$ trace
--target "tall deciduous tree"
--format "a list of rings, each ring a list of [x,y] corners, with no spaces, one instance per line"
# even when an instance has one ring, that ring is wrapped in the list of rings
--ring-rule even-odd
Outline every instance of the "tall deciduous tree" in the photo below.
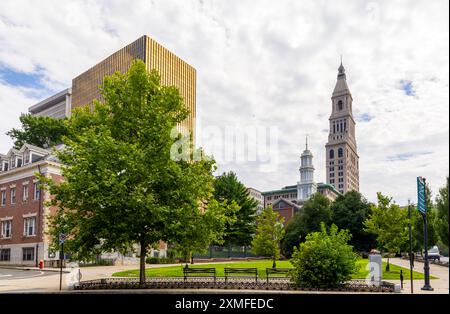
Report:
[[[214,185],[215,190],[214,194],[216,199],[220,202],[225,201],[230,204],[234,202],[240,207],[235,214],[236,217],[230,221],[227,225],[225,237],[225,243],[246,246],[250,246],[256,227],[255,221],[256,219],[257,201],[250,197],[246,187],[238,179],[235,173],[231,172],[227,172],[216,178]]]
[[[14,128],[6,133],[14,140],[14,147],[19,150],[25,143],[34,145],[39,147],[48,148],[62,143],[62,137],[69,133],[64,120],[50,117],[40,116],[33,116],[30,114],[22,114],[20,117],[20,121],[22,125],[21,129]]]
[[[276,261],[280,256],[280,243],[285,233],[283,224],[285,219],[273,210],[271,204],[263,210],[263,211],[259,216],[257,222],[257,227],[255,236],[252,242],[252,248],[256,255],[271,257],[273,261],[273,268],[276,268]]]
[[[315,193],[304,204],[301,210],[295,214],[292,220],[286,227],[286,234],[283,240],[283,254],[287,256],[291,256],[294,247],[298,247],[298,244],[305,241],[307,234],[321,230],[321,223],[325,223],[325,226],[329,226],[331,222],[332,214],[330,207],[330,200],[320,193]]]
[[[389,253],[396,253],[400,251],[403,246],[408,242],[408,223],[409,223],[407,210],[400,208],[400,206],[392,202],[392,198],[385,196],[380,193],[377,193],[378,203],[377,205],[372,205],[372,212],[369,217],[369,218],[364,221],[365,230],[376,235],[378,244],[381,249],[383,249]],[[389,269],[389,256],[388,258],[387,267],[387,272]]]
[[[440,238],[443,244],[445,244],[448,248],[449,244],[449,178],[447,175],[446,181],[446,185],[442,187],[439,191],[439,193],[436,198],[437,218],[437,230]]]
[[[177,88],[160,86],[160,77],[156,71],[148,73],[143,62],[136,60],[126,74],[117,73],[105,78],[101,90],[105,102],[94,101],[93,113],[87,108],[76,110],[68,121],[69,136],[64,138],[65,149],[59,151],[58,156],[63,165],[62,172],[65,179],[62,183],[57,184],[47,180],[48,187],[54,196],[53,204],[60,207],[51,221],[51,232],[56,240],[59,233],[65,233],[69,236],[65,246],[77,260],[88,259],[104,251],[125,251],[138,243],[140,250],[140,283],[145,282],[145,259],[148,249],[160,240],[166,241],[179,240],[179,230],[184,228],[190,223],[183,213],[190,217],[197,217],[210,210],[220,216],[216,208],[209,208],[208,201],[212,199],[214,178],[212,174],[214,163],[211,159],[187,160],[172,158],[173,146],[182,139],[173,136],[176,125],[188,116]],[[206,220],[214,219],[215,215],[207,214]],[[201,201],[207,205],[200,209]],[[220,226],[215,231],[221,233]],[[191,150],[187,155],[193,155]]]
[[[358,191],[350,191],[343,195],[341,195],[331,204],[332,222],[340,229],[344,229],[349,230],[352,235],[349,244],[353,246],[356,251],[363,252],[361,251],[369,252],[375,245],[376,240],[374,235],[364,231],[364,221],[368,218],[371,213],[371,205]]]

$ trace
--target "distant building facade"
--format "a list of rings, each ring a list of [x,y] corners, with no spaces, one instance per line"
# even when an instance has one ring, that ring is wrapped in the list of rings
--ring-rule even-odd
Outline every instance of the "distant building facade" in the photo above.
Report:
[[[29,113],[35,116],[46,116],[56,118],[65,118],[70,116],[71,111],[72,89],[68,88],[36,104],[29,108]]]
[[[338,70],[337,81],[331,98],[332,102],[332,112],[329,121],[329,132],[328,141],[326,145],[326,177],[327,183],[335,187],[341,193],[345,193],[352,190],[359,191],[359,157],[357,153],[357,148],[355,132],[355,123],[352,112],[352,103],[353,99],[347,84],[345,70],[341,62]]]
[[[178,89],[186,107],[189,111],[189,116],[182,122],[178,126],[178,130],[182,133],[186,135],[192,132],[195,140],[196,92],[196,70],[190,65],[173,53],[149,37],[145,35],[135,41],[119,50],[81,74],[72,79],[72,87],[53,96],[29,108],[30,113],[37,116],[42,115],[47,116],[58,117],[69,116],[72,109],[84,106],[91,105],[94,99],[102,100],[99,85],[102,84],[104,77],[111,75],[118,71],[124,73],[129,69],[133,60],[142,60],[145,64],[148,71],[155,69],[159,72],[161,79],[161,84],[165,86],[176,86]],[[63,96],[66,96],[66,101],[63,105]]]
[[[59,258],[58,252],[51,252],[49,245],[50,241],[46,234],[47,224],[47,217],[55,213],[55,208],[46,206],[46,202],[50,200],[49,194],[40,190],[35,174],[39,172],[45,176],[57,181],[61,179],[60,165],[52,155],[50,150],[43,149],[32,145],[24,144],[20,150],[12,149],[5,155],[0,155],[0,264],[37,266],[39,261],[43,259],[45,266],[56,266]]]
[[[319,193],[327,197],[330,201],[334,201],[341,193],[335,189],[331,184],[315,183],[314,178],[313,153],[308,149],[308,145],[306,142],[306,147],[300,157],[301,161],[299,170],[300,174],[300,179],[296,185],[287,186],[279,190],[267,191],[262,193],[264,200],[264,207],[271,205],[273,209],[279,213],[285,220],[285,224],[289,223],[295,214],[300,211],[304,203],[315,193]]]
[[[252,188],[247,188],[248,193],[249,197],[253,199],[258,203],[257,208],[257,214],[261,213],[264,208],[264,198],[263,194],[259,190]]]

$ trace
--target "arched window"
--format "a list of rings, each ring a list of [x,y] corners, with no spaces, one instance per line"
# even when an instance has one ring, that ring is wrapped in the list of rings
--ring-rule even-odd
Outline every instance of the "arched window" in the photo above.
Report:
[[[343,108],[343,104],[342,100],[339,100],[338,103],[338,110],[342,110]]]
[[[332,148],[329,152],[329,157],[330,159],[334,159],[334,151]]]
[[[343,150],[344,149],[340,148],[338,150],[338,155],[339,159],[341,157],[343,157]]]

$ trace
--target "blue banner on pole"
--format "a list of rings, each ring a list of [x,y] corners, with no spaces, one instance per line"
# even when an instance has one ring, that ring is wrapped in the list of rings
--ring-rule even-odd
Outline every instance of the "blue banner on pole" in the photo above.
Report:
[[[417,177],[417,181],[418,199],[418,209],[421,213],[425,214],[426,212],[426,205],[425,188],[425,184],[421,177]]]

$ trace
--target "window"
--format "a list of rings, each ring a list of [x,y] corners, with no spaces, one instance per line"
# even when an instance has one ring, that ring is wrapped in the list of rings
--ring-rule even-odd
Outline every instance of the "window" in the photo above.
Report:
[[[38,184],[39,183],[34,183],[34,200],[39,200],[40,198],[40,190]]]
[[[21,167],[22,165],[22,160],[23,159],[19,158],[17,160],[17,167]]]
[[[2,207],[6,206],[6,191],[4,190],[2,191],[1,192],[1,206],[4,206]]]
[[[332,172],[331,174],[330,172],[330,177],[334,177],[334,172]]]
[[[6,221],[2,221],[1,226],[1,237],[4,238],[10,238],[12,234],[12,220],[4,220]]]
[[[11,188],[10,191],[10,197],[11,205],[15,204],[16,196],[16,188]]]
[[[338,150],[338,158],[344,157],[343,156],[343,150],[344,149],[340,148]]]
[[[11,255],[10,253],[11,249],[7,248],[9,249],[0,249],[0,261],[10,261],[10,255]]]
[[[29,191],[28,186],[29,185],[24,185],[23,188],[23,202],[27,202],[28,200],[29,194],[28,189]]]
[[[335,182],[335,180],[334,179],[330,179],[330,183],[334,184]]]
[[[34,217],[24,218],[24,236],[34,236],[35,234],[35,226],[36,218]]]
[[[338,103],[338,110],[342,110],[343,108],[343,104],[342,100],[339,100]]]
[[[33,261],[34,259],[34,247],[27,247],[22,249],[23,255],[23,261]]]
[[[330,159],[334,159],[334,151],[332,148],[329,152],[329,157]]]
[[[8,162],[4,162],[3,165],[3,171],[8,171],[8,166],[9,166]]]

